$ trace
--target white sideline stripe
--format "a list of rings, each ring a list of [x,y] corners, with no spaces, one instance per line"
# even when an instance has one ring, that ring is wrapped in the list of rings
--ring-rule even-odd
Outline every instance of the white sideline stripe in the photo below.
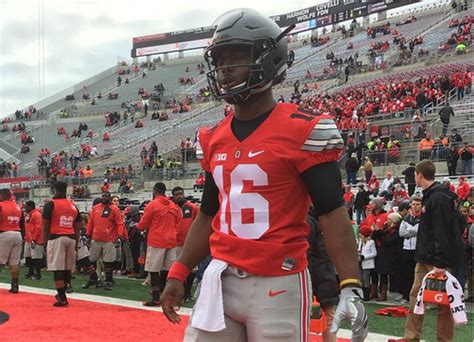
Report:
[[[78,293],[67,294],[68,298],[82,300],[104,304],[114,305],[158,312],[162,312],[161,307],[146,307],[140,302],[129,300],[93,295]],[[56,291],[54,290],[25,286],[20,284],[20,291],[28,292],[30,293],[55,296]],[[369,334],[365,341],[371,341],[375,342],[386,341],[389,339],[399,339],[402,337],[397,337],[373,333],[369,333]],[[346,329],[339,329],[337,337],[351,339],[351,331]],[[181,308],[177,313],[184,315],[191,315],[193,309],[187,308]],[[9,289],[11,284],[0,283],[0,288],[5,289]],[[315,333],[311,333],[312,335],[316,335]]]
[[[67,294],[67,298],[76,299],[89,301],[104,304],[116,305],[133,308],[151,311],[162,312],[161,307],[147,307],[143,306],[141,302],[123,299],[114,298],[102,296],[79,293],[74,293],[70,294]],[[20,292],[22,291],[37,294],[49,295],[54,296],[57,292],[54,290],[24,286],[20,285]],[[178,312],[179,314],[190,315],[193,309],[187,308],[181,308]],[[9,289],[11,285],[3,283],[0,283],[0,288]]]
[[[379,342],[386,341],[389,339],[400,339],[403,337],[398,337],[380,334],[374,333],[369,333],[367,337],[364,341],[367,342]],[[340,329],[337,334],[337,338],[342,338],[351,339],[351,330],[344,329]],[[315,333],[309,333],[312,335],[318,335]],[[369,324],[370,326],[370,321]]]

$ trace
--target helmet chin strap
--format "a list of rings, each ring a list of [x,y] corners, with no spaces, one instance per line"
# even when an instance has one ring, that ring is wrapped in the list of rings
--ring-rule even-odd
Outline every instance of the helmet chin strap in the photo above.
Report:
[[[224,99],[227,103],[232,104],[234,105],[243,103],[247,101],[250,97],[250,95],[251,95],[249,90],[246,91],[242,93],[227,97],[224,98]]]
[[[229,97],[225,98],[226,102],[230,103],[231,104],[238,104],[246,102],[251,96],[262,92],[268,89],[272,86],[272,82],[268,82],[265,86],[257,88],[251,89],[242,93]]]

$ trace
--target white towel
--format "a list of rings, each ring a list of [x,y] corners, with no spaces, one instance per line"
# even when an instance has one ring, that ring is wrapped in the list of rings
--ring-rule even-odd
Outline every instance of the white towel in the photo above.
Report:
[[[463,293],[462,288],[458,281],[453,275],[446,271],[447,280],[446,283],[446,292],[448,296],[450,304],[450,307],[455,325],[467,324],[466,310],[464,302],[464,297]],[[424,311],[423,292],[426,284],[426,280],[429,275],[434,274],[434,271],[430,271],[432,272],[427,273],[423,279],[422,284],[419,291],[414,309],[414,313],[419,315],[423,315]]]
[[[223,271],[228,267],[227,263],[223,261],[215,259],[212,259],[205,272],[202,279],[200,293],[194,308],[191,321],[194,328],[200,329],[205,331],[214,332],[226,329],[224,313],[221,276]]]

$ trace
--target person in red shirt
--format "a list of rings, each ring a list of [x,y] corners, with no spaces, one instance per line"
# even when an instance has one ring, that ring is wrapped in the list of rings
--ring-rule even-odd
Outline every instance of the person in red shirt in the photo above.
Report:
[[[124,224],[123,217],[118,207],[111,202],[111,195],[108,191],[101,194],[101,201],[92,208],[86,230],[86,235],[91,239],[89,260],[92,264],[93,268],[96,268],[96,261],[103,259],[105,272],[105,281],[104,290],[113,290],[113,268],[116,257],[116,253],[115,244],[118,238],[125,240],[124,232],[126,231]],[[91,274],[89,279],[86,283],[82,285],[82,289],[87,289],[93,285],[97,286],[98,280],[97,272],[91,269]]]
[[[387,214],[383,208],[383,198],[373,198],[370,203],[370,214],[368,214],[364,221],[363,220],[359,227],[359,232],[365,236],[369,236],[374,229],[380,228],[384,225],[387,219]]]
[[[173,188],[172,193],[172,198],[173,202],[177,204],[181,208],[183,219],[181,225],[178,226],[177,233],[177,256],[179,256],[189,230],[192,224],[196,218],[199,212],[199,207],[195,204],[189,201],[187,201],[184,195],[184,189],[180,186]],[[193,298],[191,292],[192,286],[195,276],[195,272],[191,272],[186,279],[183,300],[186,303],[194,299]]]
[[[24,218],[21,209],[12,201],[10,199],[11,194],[9,189],[0,189],[0,268],[5,265],[9,266],[11,277],[11,287],[9,293],[19,293],[19,268],[22,245],[22,236],[21,231],[24,231]]]
[[[169,270],[172,264],[176,260],[177,230],[182,224],[182,214],[180,208],[171,200],[165,196],[166,191],[166,187],[164,183],[158,182],[153,186],[153,200],[146,206],[142,217],[136,226],[139,231],[147,230],[147,249],[145,261],[145,271],[149,272],[151,280],[152,291],[151,292],[152,299],[143,303],[144,306],[155,306],[160,305],[160,294],[164,289]]]
[[[369,194],[373,196],[377,196],[380,188],[380,183],[375,173],[373,173],[368,183],[368,190]]]
[[[32,273],[30,277],[33,280],[37,280],[41,279],[41,269],[44,255],[45,247],[45,243],[42,232],[42,215],[39,209],[36,208],[34,201],[30,200],[25,203],[24,208],[26,213],[25,218],[25,231],[30,233],[30,245],[31,265]],[[25,242],[26,240],[26,233],[25,235]]]
[[[101,192],[104,193],[108,193],[110,189],[110,185],[107,180],[108,179],[106,179],[101,187]]]
[[[213,257],[203,277],[200,294],[186,333],[189,340],[223,341],[235,333],[253,340],[269,340],[266,326],[279,327],[272,331],[272,339],[308,341],[309,337],[309,319],[311,296],[307,257],[309,227],[306,221],[309,205],[312,199],[328,252],[334,263],[341,281],[341,293],[331,329],[331,333],[336,333],[342,320],[352,317],[353,339],[364,339],[367,335],[367,316],[363,305],[356,244],[352,226],[344,206],[340,172],[336,164],[344,143],[332,116],[303,109],[296,104],[275,102],[271,87],[284,79],[288,56],[286,35],[292,27],[283,32],[272,20],[249,8],[227,12],[218,22],[214,36],[204,55],[210,69],[207,75],[213,96],[234,105],[234,112],[212,128],[199,129],[196,154],[206,175],[206,180],[200,213],[192,225],[180,256],[170,269],[167,285],[160,299],[165,316],[173,323],[181,321],[175,310],[184,293],[184,281],[194,267],[210,253]]]
[[[409,196],[407,192],[403,186],[402,187],[401,183],[397,183],[394,187],[392,199],[392,205],[397,207],[403,202],[408,200],[409,198]]]
[[[471,187],[467,181],[466,183],[465,176],[460,176],[459,179],[458,187],[456,192],[458,196],[458,200],[461,202],[463,202],[467,200]]]
[[[201,173],[200,173],[196,180],[194,185],[193,186],[194,191],[198,190],[202,190],[204,188],[205,178],[203,174]]]
[[[68,305],[66,294],[67,284],[70,284],[72,279],[71,272],[75,265],[76,259],[76,249],[79,237],[79,233],[83,226],[83,221],[78,209],[73,203],[66,198],[67,187],[67,183],[62,181],[58,181],[53,184],[54,198],[43,206],[42,223],[43,238],[47,243],[47,260],[48,270],[52,271],[56,289],[58,294],[55,297],[57,301],[52,305],[56,307],[63,307]]]
[[[352,192],[351,185],[347,184],[349,185],[345,185],[345,192],[343,196],[344,202],[344,204],[348,213],[350,220],[354,219],[353,218],[353,209],[354,199],[354,195]]]

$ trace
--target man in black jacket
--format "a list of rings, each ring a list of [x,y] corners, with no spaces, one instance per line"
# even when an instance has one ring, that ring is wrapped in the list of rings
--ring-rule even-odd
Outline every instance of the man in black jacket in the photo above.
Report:
[[[409,165],[402,173],[405,177],[405,184],[407,185],[408,189],[408,193],[410,197],[414,194],[416,184],[415,183],[415,163],[411,162]]]
[[[415,183],[423,189],[422,210],[418,232],[415,254],[416,264],[414,282],[410,294],[410,310],[405,327],[405,339],[409,341],[419,341],[422,337],[423,320],[424,316],[413,313],[416,302],[416,298],[424,277],[428,272],[433,271],[438,276],[444,275],[447,269],[460,268],[463,264],[463,244],[458,224],[454,200],[458,197],[443,185],[435,182],[435,166],[430,160],[422,160],[415,168]],[[440,305],[438,310],[437,331],[437,341],[452,341],[454,333],[454,321],[449,307]]]
[[[439,113],[440,119],[443,125],[443,134],[446,135],[448,130],[448,128],[450,121],[450,117],[453,116],[454,116],[454,112],[448,101],[446,103],[441,109]]]
[[[358,188],[358,192],[357,192],[355,197],[354,206],[356,213],[356,221],[358,225],[366,218],[365,207],[369,204],[370,200],[370,195],[367,190],[366,192],[364,185],[359,183]]]
[[[359,168],[359,166],[358,162],[356,158],[356,154],[352,153],[347,159],[346,163],[345,164],[345,168],[347,175],[347,184],[351,184],[355,185],[357,181],[356,175]]]

